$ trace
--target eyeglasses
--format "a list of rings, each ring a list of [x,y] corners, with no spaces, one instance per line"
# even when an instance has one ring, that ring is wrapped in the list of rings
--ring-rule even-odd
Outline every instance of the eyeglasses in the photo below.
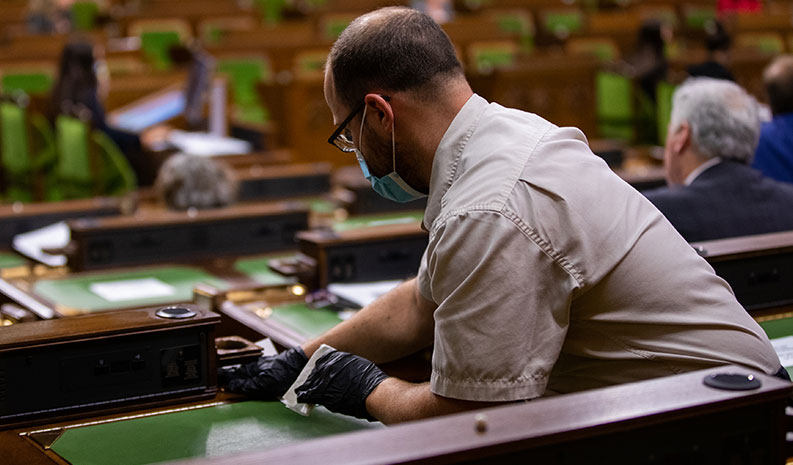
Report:
[[[365,102],[361,102],[361,104],[352,111],[339,125],[333,133],[328,139],[328,142],[336,147],[340,150],[347,153],[354,152],[355,148],[352,139],[352,135],[350,130],[347,126],[352,119],[360,112],[362,111],[365,105]]]
[[[338,126],[331,136],[328,138],[328,142],[336,147],[340,150],[346,153],[355,152],[355,147],[353,141],[352,134],[350,130],[347,126],[352,119],[365,108],[365,102],[361,102]],[[386,101],[390,101],[390,97],[383,95],[380,96]]]

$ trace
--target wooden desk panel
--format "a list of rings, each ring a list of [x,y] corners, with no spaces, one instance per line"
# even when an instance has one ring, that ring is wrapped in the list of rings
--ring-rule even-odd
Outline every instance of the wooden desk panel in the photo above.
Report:
[[[740,303],[751,313],[774,307],[779,307],[793,304],[793,231],[723,239],[711,241],[692,243],[693,247],[712,265],[717,274],[726,280],[731,286]]]

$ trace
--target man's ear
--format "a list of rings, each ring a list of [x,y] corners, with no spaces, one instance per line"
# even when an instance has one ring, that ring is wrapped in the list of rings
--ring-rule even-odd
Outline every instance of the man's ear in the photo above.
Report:
[[[690,125],[687,121],[683,121],[673,134],[671,142],[673,153],[678,155],[683,153],[689,146],[691,141],[691,129]]]
[[[370,93],[365,96],[364,101],[367,106],[367,120],[371,119],[373,125],[375,120],[382,131],[390,135],[393,125],[393,120],[394,116],[392,107],[390,102],[385,99],[382,95],[375,93]]]

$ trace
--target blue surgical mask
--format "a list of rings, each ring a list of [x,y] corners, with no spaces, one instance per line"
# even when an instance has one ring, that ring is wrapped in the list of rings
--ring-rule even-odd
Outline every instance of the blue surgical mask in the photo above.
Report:
[[[405,203],[425,197],[427,195],[417,191],[404,181],[396,171],[395,164],[395,145],[393,119],[392,120],[392,164],[393,170],[385,176],[379,178],[371,174],[360,150],[356,148],[355,151],[358,162],[366,179],[370,181],[372,187],[377,193],[383,197],[396,202]],[[364,107],[358,141],[358,145],[361,146],[363,126],[365,121],[366,107]]]

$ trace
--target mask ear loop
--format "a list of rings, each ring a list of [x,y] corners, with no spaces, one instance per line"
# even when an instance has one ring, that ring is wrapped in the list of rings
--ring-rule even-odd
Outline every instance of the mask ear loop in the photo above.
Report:
[[[393,114],[392,115],[392,168],[394,173],[396,173],[395,158],[395,130]]]

